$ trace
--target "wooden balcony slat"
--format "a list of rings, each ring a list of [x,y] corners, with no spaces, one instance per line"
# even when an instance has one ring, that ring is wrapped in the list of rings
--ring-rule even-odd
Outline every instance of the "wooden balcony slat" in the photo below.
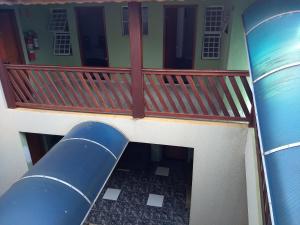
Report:
[[[120,108],[122,108],[122,103],[115,89],[115,87],[113,83],[112,83],[110,78],[108,74],[107,73],[103,73],[103,76],[106,82],[110,88],[111,93],[113,94],[114,98],[115,99],[117,103],[117,107]]]
[[[80,84],[80,80],[77,75],[72,72],[68,72],[68,76],[72,85],[73,85],[76,90],[78,96],[80,101],[84,107],[90,107],[92,106],[85,94],[83,90],[83,89]]]
[[[231,83],[234,89],[235,93],[236,94],[239,101],[243,110],[244,114],[245,114],[247,118],[248,117],[250,116],[250,113],[243,96],[237,83],[235,77],[229,77]]]
[[[96,98],[94,96],[90,89],[90,88],[87,84],[86,80],[83,77],[83,73],[81,72],[77,72],[78,77],[80,80],[83,87],[83,90],[85,90],[90,99],[92,104],[91,103],[92,107],[96,108],[98,107],[98,103]]]
[[[67,74],[63,71],[59,72],[59,73],[62,78],[62,82],[65,84],[64,87],[65,88],[70,91],[69,96],[69,97],[71,100],[74,106],[83,106],[80,101],[77,95],[77,93],[75,93],[74,89],[70,82],[70,81],[66,75]],[[66,92],[68,92],[67,90]]]
[[[210,96],[208,89],[207,89],[205,84],[203,80],[199,77],[198,76],[197,80],[199,84],[200,88],[203,92],[205,96],[209,106],[211,110],[214,115],[218,115],[218,112]]]
[[[91,78],[91,74],[87,72],[88,73],[85,73],[92,88],[97,97],[100,101],[103,108],[105,109],[109,108],[106,105],[106,104],[103,98],[101,93],[99,91],[92,77]]]
[[[147,79],[149,81],[154,91],[160,102],[160,104],[161,104],[164,111],[168,112],[169,110],[166,103],[165,102],[157,86],[159,84],[155,84],[155,82],[153,80],[151,75],[146,76],[148,75],[145,76],[145,79],[147,84]],[[144,85],[148,85],[146,84],[144,84]]]
[[[112,108],[116,108],[115,104],[111,97],[107,88],[104,83],[104,82],[106,82],[101,79],[99,74],[97,73],[93,73],[94,77],[96,78],[97,82],[101,89],[102,90],[103,90],[104,95],[109,103],[110,107]]]
[[[243,84],[243,86],[247,94],[247,96],[250,102],[253,102],[253,97],[251,89],[249,83],[247,79],[247,77],[240,77],[241,80]]]
[[[24,102],[28,102],[28,100],[26,96],[21,89],[17,83],[16,84],[15,77],[14,78],[13,74],[11,74],[10,79],[12,85],[15,91],[16,94],[17,92],[19,99],[20,99]]]
[[[128,97],[130,100],[130,108],[132,108],[132,103],[133,99],[132,101],[131,91],[131,87],[129,82],[127,78],[128,77],[129,77],[131,76],[123,73],[120,73],[121,77],[121,79],[123,82],[125,86],[124,89],[126,89],[127,94],[128,92]]]
[[[65,88],[65,86],[62,81],[61,76],[57,73],[60,71],[48,71],[51,72],[52,76],[51,76],[55,84],[58,88],[58,91],[61,92],[62,95],[65,100],[67,106],[69,105],[76,106],[72,100],[70,96],[68,91]]]
[[[68,105],[67,104],[65,100],[61,94],[57,87],[53,81],[51,76],[48,71],[44,71],[45,76],[46,80],[50,83],[49,84],[53,90],[57,97],[61,103],[60,104],[64,105]]]
[[[225,116],[230,116],[230,115],[227,109],[219,92],[217,88],[217,84],[214,79],[213,77],[208,77],[208,80],[210,84],[210,86],[218,103],[219,104],[224,115]]]
[[[28,98],[31,102],[35,102],[35,100],[32,95],[31,93],[32,93],[27,87],[25,81],[25,80],[20,78],[20,74],[15,70],[10,70],[9,72],[11,73],[12,77],[12,79],[14,79],[16,83],[15,84],[15,85],[13,85],[14,87],[17,84],[19,87],[20,85],[20,89],[24,90],[25,96],[26,94],[26,99]]]
[[[43,103],[43,100],[42,99],[36,90],[33,86],[31,80],[30,82],[30,78],[27,72],[23,70],[15,70],[19,72],[20,76],[21,76],[23,81],[24,81],[26,86],[27,86],[31,93],[34,98],[35,103],[36,102]]]
[[[188,91],[186,86],[188,85],[184,84],[183,79],[182,81],[182,76],[176,75],[176,78],[183,92],[183,93],[187,100],[194,114],[198,114],[198,111],[195,106],[191,98],[191,96]]]
[[[239,117],[241,116],[238,110],[231,94],[227,86],[226,81],[226,77],[220,77],[219,80],[220,78],[221,85],[225,94],[226,97],[233,112],[235,117]]]
[[[35,76],[31,70],[28,70],[26,71],[29,76],[30,80],[32,80],[34,84],[38,91],[37,94],[39,95],[43,102],[46,102],[47,104],[51,104],[51,103],[47,96],[44,92],[42,88],[41,87],[40,83],[37,81]]]
[[[113,79],[114,83],[117,87],[119,91],[121,96],[122,96],[126,103],[128,109],[129,108],[131,107],[131,103],[124,90],[122,85],[120,85],[120,83],[118,79],[119,74],[113,74],[111,75],[112,77],[112,81]]]
[[[146,93],[147,96],[149,97],[151,105],[153,105],[153,108],[154,106],[155,111],[160,112],[160,109],[150,90],[149,88],[149,84],[148,86],[144,80],[144,89]],[[150,106],[149,110],[152,111]]]
[[[163,90],[170,104],[173,109],[174,112],[177,113],[179,112],[178,108],[177,108],[175,103],[172,98],[166,85],[162,77],[162,75],[158,75],[160,76],[157,76],[159,83]]]
[[[42,85],[45,89],[46,90],[46,94],[49,95],[50,98],[49,99],[52,103],[53,104],[57,105],[58,104],[59,104],[57,100],[50,89],[49,88],[47,83],[45,82],[44,77],[45,76],[42,76],[40,71],[36,71],[37,78],[41,83]]]
[[[201,109],[203,114],[207,115],[209,114],[207,109],[206,108],[206,107],[201,97],[198,92],[197,87],[196,88],[195,83],[191,76],[186,76],[188,82],[191,87],[192,91],[196,98]]]
[[[166,77],[171,87],[172,88],[177,100],[178,101],[180,106],[184,113],[188,113],[188,112],[184,103],[176,87],[172,76],[168,75],[166,75]]]

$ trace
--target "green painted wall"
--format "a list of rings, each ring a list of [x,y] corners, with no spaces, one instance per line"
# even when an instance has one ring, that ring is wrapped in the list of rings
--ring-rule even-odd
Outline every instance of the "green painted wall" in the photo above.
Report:
[[[74,11],[71,5],[67,5],[65,6],[68,10],[69,29],[71,34],[72,52],[72,56],[54,56],[53,51],[53,47],[54,37],[52,32],[49,32],[47,28],[49,15],[49,6],[19,6],[17,10],[19,15],[21,28],[20,27],[22,33],[31,30],[35,31],[38,34],[40,49],[36,51],[36,60],[28,63],[38,64],[59,65],[68,65],[73,66],[80,65],[80,56],[78,44],[77,34]],[[50,7],[63,7],[54,5]]]
[[[232,14],[231,19],[231,27],[229,47],[227,66],[227,68],[225,69],[232,70],[249,70],[248,57],[245,42],[243,24],[242,19],[242,15],[243,11],[255,0],[232,0],[233,2],[232,4],[233,6],[231,14]]]
[[[110,66],[117,67],[130,67],[130,45],[128,36],[122,36],[122,6],[126,6],[123,4],[106,4],[105,7],[106,31],[108,46],[109,56],[109,60]],[[148,24],[149,34],[143,36],[143,53],[144,67],[151,68],[162,68],[163,60],[163,23],[162,25],[163,17],[163,8],[161,4],[155,3],[148,3],[144,5],[149,6],[149,19]]]
[[[107,4],[105,7],[106,32],[108,49],[109,63],[111,67],[130,67],[130,52],[129,40],[128,36],[122,36],[122,24],[121,19],[122,7],[125,4]]]
[[[146,3],[143,5],[148,6],[149,12],[149,34],[143,36],[143,47],[144,67],[149,68],[163,68],[163,47],[164,25],[164,5],[197,5],[197,16],[195,52],[195,63],[194,67],[197,69],[223,69],[227,67],[222,64],[224,57],[227,59],[227,47],[222,48],[221,52],[222,56],[219,60],[201,60],[201,53],[203,37],[204,23],[204,11],[206,6],[213,5],[223,5],[226,11],[229,8],[227,3],[221,0],[208,0],[204,1],[192,0],[182,2],[175,2],[173,1],[161,3],[153,2],[155,3]],[[122,36],[121,11],[121,4],[109,4],[105,5],[108,45],[110,61],[110,65],[118,67],[125,66],[129,66],[130,61],[129,56],[129,43],[128,36]],[[223,34],[222,39],[222,46],[227,46],[228,44],[228,34]]]
[[[161,3],[160,2],[146,3],[143,5],[148,6],[149,12],[149,34],[143,36],[143,49],[144,67],[149,68],[163,68],[163,48],[164,14],[164,5],[197,5],[196,44],[194,69],[248,69],[247,55],[244,43],[243,30],[241,16],[242,11],[246,8],[245,1],[241,0],[205,0],[201,1],[197,0],[190,0],[182,2],[175,2],[173,1]],[[38,33],[40,48],[37,52],[37,61],[29,62],[27,58],[26,62],[36,64],[62,65],[79,66],[81,65],[80,53],[79,48],[75,12],[74,8],[82,5],[68,4],[67,5],[27,6],[19,6],[15,7],[19,24],[20,34],[31,29]],[[104,7],[109,61],[110,67],[130,67],[130,45],[128,36],[122,36],[122,22],[121,24],[122,6],[125,4],[112,3],[100,5]],[[223,5],[225,8],[225,15],[230,15],[229,26],[229,34],[222,33],[222,41],[221,58],[218,60],[202,60],[201,56],[204,25],[204,13],[205,7],[211,5]],[[67,8],[69,20],[69,29],[71,34],[72,50],[73,52],[71,56],[53,56],[53,34],[47,30],[48,21],[50,8],[63,8]],[[85,6],[94,6],[92,5],[83,5]],[[22,40],[24,48],[23,35]]]

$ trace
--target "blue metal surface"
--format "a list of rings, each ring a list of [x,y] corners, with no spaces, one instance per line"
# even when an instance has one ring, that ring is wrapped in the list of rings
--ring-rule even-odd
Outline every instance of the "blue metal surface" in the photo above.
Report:
[[[271,1],[259,1],[254,4],[245,12],[243,16],[250,63],[259,129],[261,143],[267,181],[272,204],[270,206],[272,211],[273,223],[277,225],[300,225],[300,147],[296,147],[300,142],[300,103],[299,105],[300,94],[300,1],[285,1],[273,0]]]
[[[0,225],[80,225],[90,209],[128,143],[128,139],[119,131],[105,124],[96,122],[85,122],[76,126],[58,143],[29,171],[2,196],[0,198]]]

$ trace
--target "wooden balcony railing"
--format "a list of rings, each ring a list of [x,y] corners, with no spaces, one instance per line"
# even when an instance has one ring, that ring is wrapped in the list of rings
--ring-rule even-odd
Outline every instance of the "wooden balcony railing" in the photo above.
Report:
[[[254,121],[255,136],[256,144],[257,161],[258,171],[259,181],[260,193],[261,201],[262,215],[262,219],[263,225],[272,225],[271,215],[270,210],[269,204],[269,200],[266,183],[266,178],[265,176],[263,163],[262,159],[260,146],[259,142],[259,138],[256,121]]]
[[[244,71],[207,71],[185,70],[175,70],[143,69],[146,110],[146,115],[155,116],[163,116],[182,117],[225,120],[249,121],[251,117],[252,95],[247,78],[248,73]]]
[[[9,108],[22,107],[27,108],[57,110],[115,114],[138,115],[165,117],[198,119],[199,118],[206,119],[240,121],[251,121],[252,96],[247,77],[249,72],[241,71],[211,71],[143,69],[142,73],[144,84],[139,88],[133,87],[131,70],[124,68],[101,68],[79,67],[43,66],[31,65],[4,65],[0,63],[0,77]],[[144,96],[144,107],[134,107],[134,100],[136,96]],[[132,112],[142,108],[143,112]]]
[[[88,67],[68,67],[46,66],[16,65],[6,65],[7,74],[12,86],[16,102],[16,106],[20,107],[72,111],[86,112],[105,113],[131,114],[132,100],[130,91],[131,85],[130,69],[101,68],[101,70]]]

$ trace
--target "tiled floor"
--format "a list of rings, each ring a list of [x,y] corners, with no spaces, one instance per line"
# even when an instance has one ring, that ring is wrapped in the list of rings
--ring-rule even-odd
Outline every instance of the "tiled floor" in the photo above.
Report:
[[[176,161],[169,161],[156,165],[152,165],[149,169],[141,171],[131,171],[127,172],[118,170],[114,171],[112,175],[97,201],[88,218],[88,222],[92,224],[103,225],[184,225],[188,225],[189,221],[189,209],[186,208],[186,187],[187,179],[184,164]],[[154,194],[163,196],[163,200],[162,207],[147,206],[149,194]],[[103,199],[104,194],[108,188],[121,189],[121,191],[116,201]],[[169,176],[164,176],[154,175],[158,165],[169,168]]]

